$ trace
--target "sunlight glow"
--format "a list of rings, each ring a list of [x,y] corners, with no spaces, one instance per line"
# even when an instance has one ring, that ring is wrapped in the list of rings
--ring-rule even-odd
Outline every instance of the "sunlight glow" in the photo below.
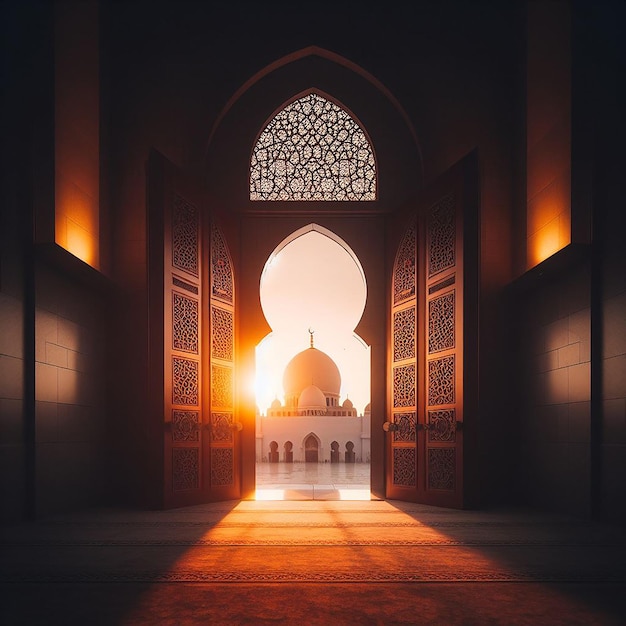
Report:
[[[345,243],[330,237],[332,233],[316,225],[310,225],[273,253],[263,271],[260,288],[260,294],[263,311],[272,331],[256,347],[256,373],[255,388],[257,404],[262,415],[276,397],[284,402],[282,383],[284,369],[292,357],[309,346],[309,328],[314,329],[315,347],[327,353],[337,364],[342,377],[341,398],[349,397],[360,415],[370,400],[370,349],[354,331],[363,313],[367,297],[366,283],[362,268]]]
[[[331,486],[311,485],[304,487],[299,487],[294,485],[287,488],[256,488],[254,500],[259,501],[282,501],[305,500],[325,501],[330,500],[353,501],[368,501],[372,499],[370,489],[366,487],[362,488],[341,488],[335,489]]]

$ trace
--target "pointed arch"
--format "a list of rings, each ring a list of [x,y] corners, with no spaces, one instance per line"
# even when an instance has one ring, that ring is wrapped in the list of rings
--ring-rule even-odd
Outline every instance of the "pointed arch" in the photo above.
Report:
[[[280,68],[308,57],[321,57],[359,75],[381,93],[390,103],[392,107],[396,110],[406,126],[418,155],[420,179],[423,175],[423,163],[422,152],[415,128],[407,112],[388,88],[372,74],[357,64],[341,55],[318,46],[312,45],[303,48],[286,55],[267,65],[252,76],[236,90],[216,117],[210,131],[206,144],[205,155],[209,152],[214,135],[224,119],[233,107],[242,96],[260,81]]]
[[[318,89],[310,89],[290,99],[269,117],[256,138],[250,159],[250,200],[278,200],[301,201],[317,200],[336,201],[371,201],[377,199],[378,171],[373,145],[363,125],[347,107]]]
[[[315,463],[319,462],[319,455],[321,448],[321,441],[318,435],[313,432],[310,432],[302,438],[302,448],[304,451],[305,462],[310,462]]]

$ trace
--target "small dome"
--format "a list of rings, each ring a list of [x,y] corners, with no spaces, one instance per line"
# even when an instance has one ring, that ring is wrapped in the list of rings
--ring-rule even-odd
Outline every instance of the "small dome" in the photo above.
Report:
[[[310,385],[304,389],[300,395],[298,402],[298,409],[314,408],[317,409],[321,408],[326,409],[326,398],[323,392],[319,388],[314,385]]]
[[[282,405],[279,399],[277,398],[276,398],[272,401],[271,405],[271,409],[277,409],[282,407]]]
[[[365,414],[371,413],[371,404],[369,403],[365,406],[364,413]]]
[[[286,396],[298,396],[308,385],[315,385],[327,396],[339,396],[341,384],[341,377],[337,365],[327,354],[313,347],[310,347],[294,356],[286,367],[283,378],[283,385]]]
[[[353,409],[354,406],[351,400],[347,398],[344,402],[343,401],[342,407],[346,409]]]

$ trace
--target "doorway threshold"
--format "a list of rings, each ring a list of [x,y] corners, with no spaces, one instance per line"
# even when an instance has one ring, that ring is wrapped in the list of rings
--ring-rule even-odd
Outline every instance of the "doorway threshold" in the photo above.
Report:
[[[288,485],[265,485],[256,489],[255,496],[255,500],[335,500],[348,501],[377,499],[372,496],[369,485],[365,484],[361,485],[306,484],[290,484]]]

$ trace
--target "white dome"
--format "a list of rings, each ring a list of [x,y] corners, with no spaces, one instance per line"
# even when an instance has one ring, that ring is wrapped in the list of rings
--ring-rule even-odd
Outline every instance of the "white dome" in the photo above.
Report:
[[[314,385],[310,385],[304,389],[300,395],[298,402],[298,409],[317,409],[322,408],[326,409],[326,398],[323,392],[319,388]]]
[[[342,407],[348,409],[352,409],[354,406],[352,402],[352,401],[347,398],[344,402],[343,401]]]
[[[302,391],[309,386],[313,385],[321,390],[325,396],[339,396],[341,384],[341,378],[338,367],[327,354],[313,347],[311,347],[295,355],[288,364],[283,375],[283,385],[286,396],[299,396]]]
[[[271,404],[271,408],[273,409],[277,409],[282,407],[282,405],[279,399],[277,398],[275,398]]]

